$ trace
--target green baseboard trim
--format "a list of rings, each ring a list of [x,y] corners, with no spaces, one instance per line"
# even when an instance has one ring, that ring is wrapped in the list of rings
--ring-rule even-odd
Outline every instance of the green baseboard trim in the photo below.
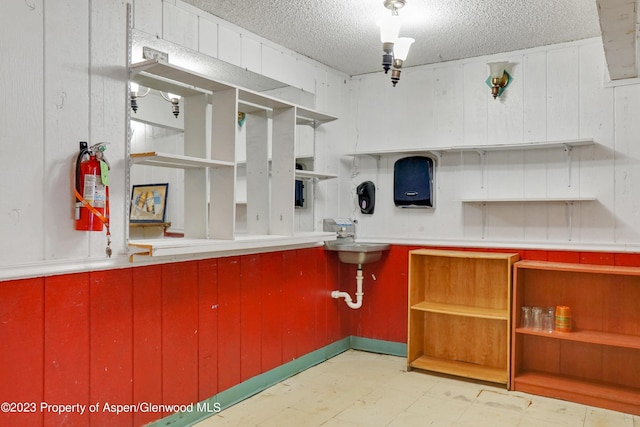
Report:
[[[186,411],[176,413],[147,425],[154,427],[166,426],[183,427],[191,426],[221,411],[278,383],[309,368],[321,363],[349,349],[351,340],[347,337],[278,367],[249,379],[216,395],[197,403],[187,406]]]
[[[278,367],[249,379],[229,389],[202,401],[188,405],[185,411],[176,413],[146,425],[150,427],[170,426],[175,427],[186,427],[191,426],[205,419],[215,415],[223,410],[272,386],[288,378],[325,361],[345,351],[352,349],[405,357],[407,350],[407,344],[373,339],[350,336],[319,349]]]
[[[408,344],[381,340],[352,336],[350,338],[350,348],[352,349],[370,352],[403,357],[407,357],[407,345]]]

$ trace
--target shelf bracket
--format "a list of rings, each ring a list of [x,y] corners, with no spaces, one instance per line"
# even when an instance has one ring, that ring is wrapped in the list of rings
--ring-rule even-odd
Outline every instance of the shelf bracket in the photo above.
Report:
[[[573,216],[574,210],[574,202],[572,201],[566,201],[567,211],[568,233],[568,241],[572,241]]]
[[[482,211],[482,230],[481,239],[484,240],[486,235],[487,223],[487,205],[486,201],[481,203]]]
[[[476,151],[479,156],[481,172],[481,189],[485,189],[485,175],[486,155],[486,151],[484,150],[476,150]]]
[[[571,187],[572,157],[572,152],[573,150],[571,146],[567,144],[563,144],[563,148],[566,154],[567,161],[568,179],[568,187]]]
[[[429,153],[435,157],[439,166],[440,162],[441,164],[442,152],[440,151],[430,151]]]

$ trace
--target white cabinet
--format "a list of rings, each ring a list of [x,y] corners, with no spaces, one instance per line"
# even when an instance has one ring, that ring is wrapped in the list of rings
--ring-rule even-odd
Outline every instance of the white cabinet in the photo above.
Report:
[[[311,171],[295,171],[296,134],[298,125],[309,125],[315,129],[318,125],[337,119],[332,116],[225,83],[171,64],[152,60],[130,65],[130,79],[141,86],[160,91],[173,93],[182,96],[184,123],[184,155],[156,152],[128,153],[129,166],[144,165],[159,167],[180,168],[184,170],[184,213],[185,223],[183,239],[158,239],[128,240],[133,253],[149,255],[172,255],[248,248],[252,241],[261,242],[257,246],[276,245],[280,236],[286,244],[321,241],[328,237],[325,233],[308,233],[301,235],[294,234],[294,179],[329,178],[334,177]],[[246,162],[244,162],[246,187],[246,217],[242,239],[238,239],[236,227],[236,190],[238,161],[236,157],[236,145],[239,137],[238,116],[240,112],[246,114]],[[270,155],[268,144],[269,139],[272,145]]]

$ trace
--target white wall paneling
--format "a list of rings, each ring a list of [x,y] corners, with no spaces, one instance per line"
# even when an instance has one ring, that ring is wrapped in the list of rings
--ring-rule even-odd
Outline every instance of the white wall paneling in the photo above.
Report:
[[[61,197],[61,190],[69,187],[70,171],[78,152],[78,141],[86,141],[91,145],[98,142],[90,140],[91,118],[91,89],[100,90],[91,86],[91,65],[89,37],[90,31],[90,20],[89,3],[77,1],[60,6],[44,2],[44,35],[46,42],[44,54],[44,68],[46,72],[44,80],[44,134],[47,141],[41,140],[41,149],[44,154],[45,176],[49,178],[44,181],[44,193],[50,201],[44,203],[42,217],[44,227],[42,231],[45,244],[44,259],[55,259],[73,254],[77,257],[104,255],[106,240],[104,233],[82,232],[74,232],[72,209],[75,200],[70,193],[65,192],[65,197]],[[67,203],[51,203],[51,196],[65,199]],[[75,27],[77,31],[73,33],[65,30],[70,27]],[[57,224],[65,224],[69,227],[61,227]]]
[[[269,131],[268,120],[264,111],[260,114],[247,114],[245,125],[247,134],[246,143],[246,163],[245,167],[247,194],[246,202],[247,228],[248,234],[263,235],[269,234],[270,220],[270,207],[269,202],[270,198],[269,177],[269,140],[268,135]]]
[[[262,50],[261,43],[257,40],[247,35],[241,35],[242,45],[241,53],[242,57],[241,62],[241,67],[257,73],[262,73]]]
[[[574,151],[573,158],[578,166],[579,178],[575,184],[582,193],[598,194],[598,203],[582,204],[576,222],[576,238],[587,241],[602,242],[616,241],[615,229],[616,225],[614,205],[616,196],[615,171],[615,151],[616,147],[614,118],[617,113],[614,107],[615,89],[603,86],[602,83],[606,68],[604,53],[599,43],[580,45],[580,102],[579,109],[580,135],[590,135],[600,144]],[[624,114],[624,109],[618,113]]]
[[[296,116],[296,107],[273,110],[272,169],[271,186],[280,190],[272,192],[271,210],[271,222],[270,229],[272,234],[285,235],[294,235],[294,212],[291,208],[294,204],[295,164],[294,154],[295,150]]]
[[[529,244],[540,247],[547,245],[580,245],[584,248],[596,248],[612,244],[624,249],[638,244],[637,208],[628,196],[633,175],[640,166],[630,141],[638,130],[631,117],[636,113],[636,85],[604,87],[605,63],[601,44],[597,39],[510,53],[488,58],[478,58],[413,68],[405,74],[398,85],[410,85],[410,91],[386,91],[387,78],[383,74],[354,77],[351,102],[355,125],[352,148],[356,152],[407,150],[418,148],[425,150],[454,145],[473,146],[475,151],[455,153],[443,151],[437,169],[436,208],[430,216],[394,208],[392,197],[378,197],[375,215],[360,221],[360,236],[372,239],[421,239],[421,226],[434,230],[426,241],[457,242],[461,244]],[[507,60],[513,80],[502,96],[494,101],[485,82],[488,73],[487,61]],[[518,151],[482,151],[482,144],[524,144],[539,141],[576,140],[582,138],[593,139],[597,144],[571,147],[558,146]],[[393,154],[386,154],[368,172],[382,181],[382,186],[392,184]],[[363,157],[357,160],[345,159],[346,176],[340,181],[343,188],[354,186],[348,173],[363,173],[362,165],[370,161]],[[470,197],[514,200],[549,199],[533,203],[460,203],[461,199]],[[407,92],[422,94],[421,107],[398,115],[388,110],[417,102]],[[403,129],[414,125],[423,131],[403,142]],[[341,215],[352,215],[352,200],[342,197]],[[572,198],[588,199],[580,202],[563,202]],[[424,119],[415,124],[416,114]]]
[[[210,170],[209,225],[209,238],[218,239],[234,239],[235,209],[235,186],[236,172],[235,167],[214,168]],[[237,105],[238,99],[238,89],[228,89],[214,92],[212,96],[212,128],[210,149],[211,159],[228,162],[235,162],[236,140],[238,109]]]
[[[0,190],[2,194],[0,222],[0,233],[7,242],[29,242],[29,244],[7,245],[1,250],[0,265],[9,265],[25,262],[33,262],[43,259],[44,243],[44,216],[47,208],[54,209],[56,218],[63,218],[63,224],[73,227],[69,181],[71,176],[72,155],[78,143],[72,139],[68,140],[69,148],[66,157],[56,149],[51,155],[55,156],[59,177],[52,176],[59,186],[52,195],[52,187],[45,184],[45,176],[51,170],[44,153],[44,124],[46,117],[43,110],[45,77],[43,59],[45,34],[52,35],[52,29],[45,33],[44,22],[44,1],[38,0],[28,4],[24,2],[7,2],[0,17],[0,53],[2,57],[2,75],[0,79],[0,91],[7,102],[3,103],[4,108],[0,107]],[[58,206],[53,203],[57,197],[69,202]],[[47,94],[50,103],[54,94]],[[15,26],[20,22],[20,32]]]
[[[615,125],[614,166],[615,164],[613,209],[615,216],[615,241],[621,244],[636,244],[640,238],[640,188],[638,184],[640,180],[640,144],[639,140],[640,130],[640,85],[615,87],[615,95],[614,107],[615,115]]]
[[[226,26],[220,25],[218,29],[219,44],[218,49],[218,58],[233,65],[240,66],[242,65],[242,47],[243,45],[240,33]]]
[[[200,16],[198,22],[199,26],[198,41],[198,51],[213,58],[218,58],[218,24],[204,17]]]
[[[192,168],[184,170],[184,186],[175,188],[174,191],[184,193],[184,203],[183,207],[185,220],[184,227],[184,237],[206,239],[208,234],[208,202],[207,193],[209,189],[207,185],[207,176],[209,172],[207,168]],[[207,113],[208,95],[200,94],[182,98],[184,105],[185,126],[184,135],[184,154],[191,157],[204,158],[209,158],[207,139],[208,117]]]
[[[198,16],[191,12],[167,2],[163,2],[162,37],[164,40],[172,42],[184,47],[197,51],[198,49],[198,39],[199,35],[198,28]]]
[[[154,0],[133,0],[133,13],[134,27],[140,30],[157,37],[162,37],[163,33],[162,29],[163,23],[163,2]]]

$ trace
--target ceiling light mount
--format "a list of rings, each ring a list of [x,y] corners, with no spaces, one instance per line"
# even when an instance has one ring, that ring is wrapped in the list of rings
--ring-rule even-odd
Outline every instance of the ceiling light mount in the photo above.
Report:
[[[406,0],[385,0],[384,2],[384,6],[388,9],[392,10],[392,14],[393,13],[397,14],[397,10],[405,6],[406,2]]]

